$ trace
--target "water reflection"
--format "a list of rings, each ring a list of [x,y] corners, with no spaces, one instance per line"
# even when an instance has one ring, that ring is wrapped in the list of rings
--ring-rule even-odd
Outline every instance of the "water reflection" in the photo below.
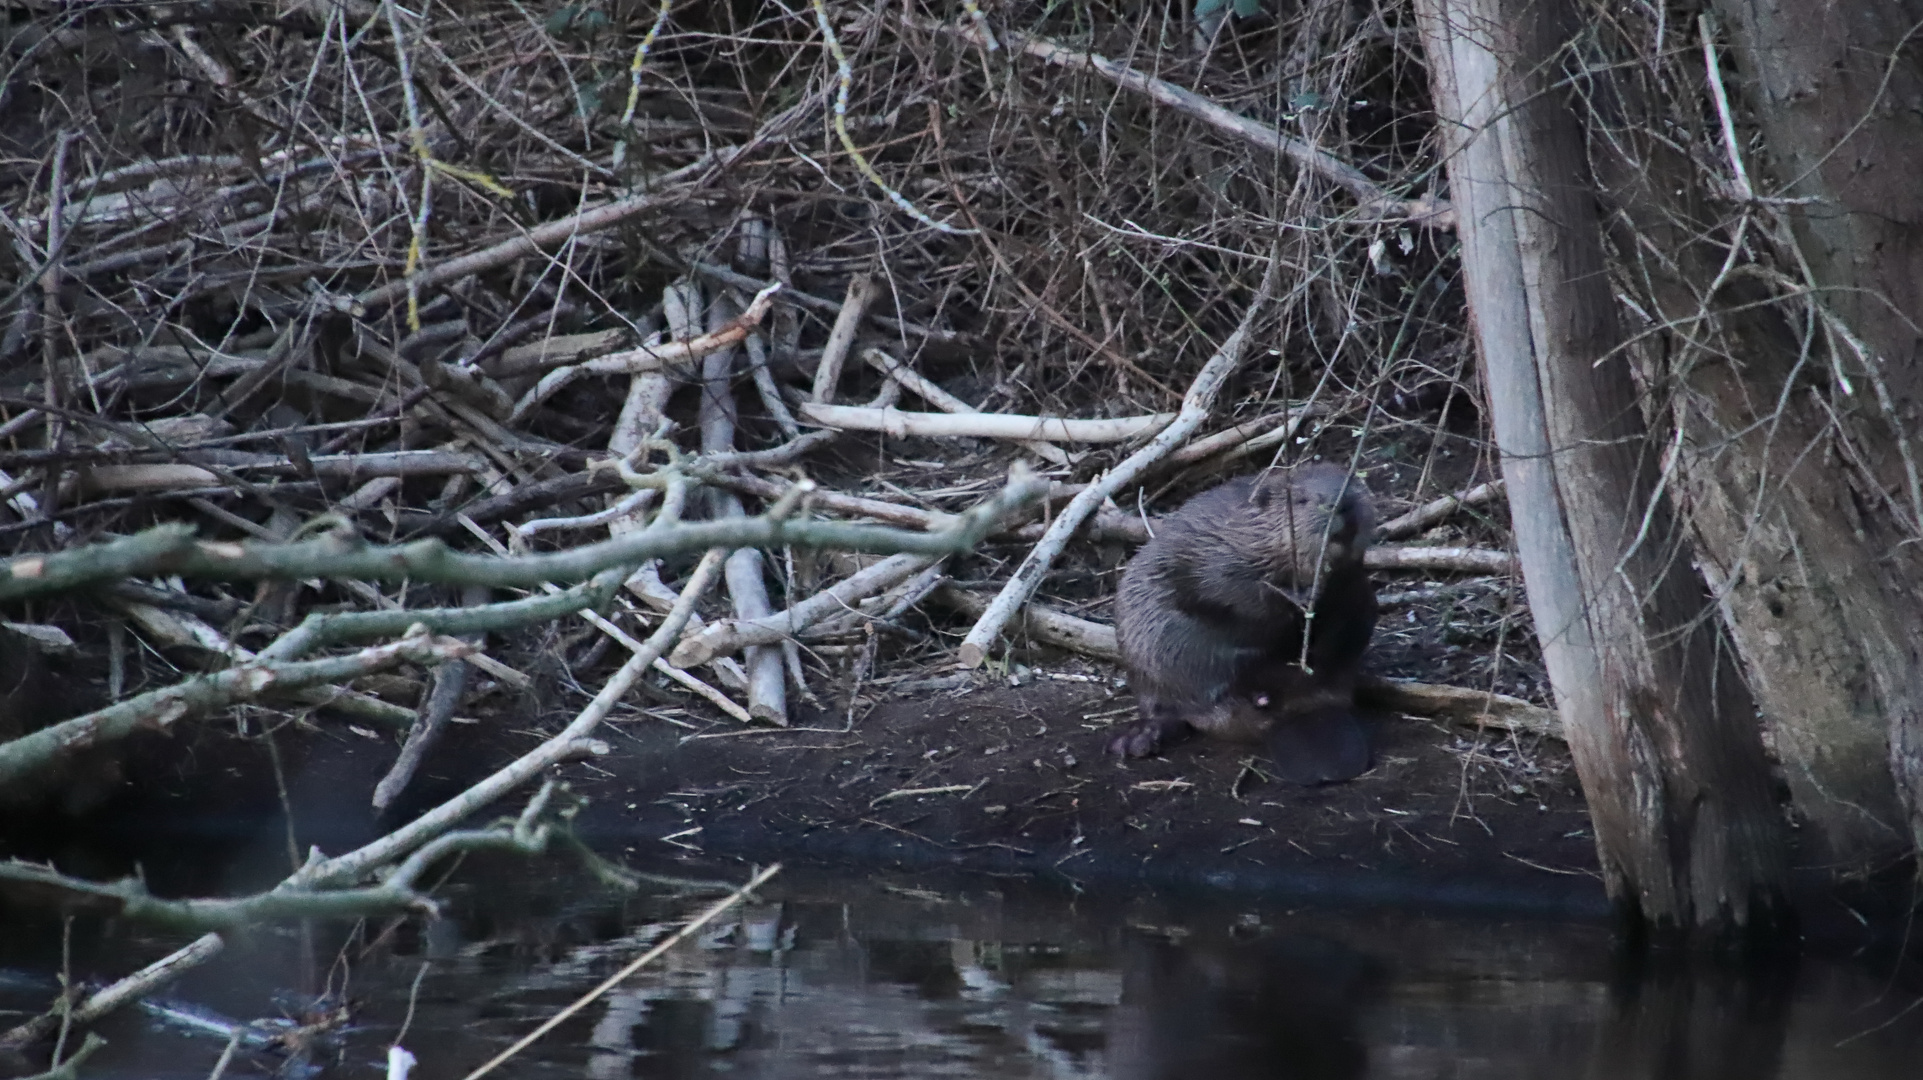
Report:
[[[1923,1020],[1915,979],[1852,959],[1812,959],[1736,971],[1698,960],[1625,965],[1598,927],[1298,912],[1224,903],[1147,899],[1104,904],[1012,886],[942,891],[793,875],[555,1031],[500,1075],[520,1077],[1112,1077],[1120,1080],[1554,1077],[1602,1080],[1876,1080],[1916,1076]],[[244,1018],[307,961],[349,988],[357,1025],[313,1060],[323,1076],[376,1076],[425,961],[406,1044],[421,1059],[421,1078],[460,1077],[678,925],[703,899],[580,900],[555,911],[553,883],[529,875],[460,897],[458,916],[433,925],[254,935],[180,985],[175,996]],[[116,1041],[89,1076],[202,1075],[221,1048],[148,1019],[125,1017],[106,1033]],[[254,1074],[275,1062],[256,1054]]]

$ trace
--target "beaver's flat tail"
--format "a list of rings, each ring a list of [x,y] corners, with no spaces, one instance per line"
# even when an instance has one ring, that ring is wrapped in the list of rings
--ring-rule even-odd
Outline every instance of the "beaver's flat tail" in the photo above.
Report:
[[[1326,705],[1299,712],[1291,711],[1277,718],[1268,735],[1267,745],[1278,775],[1286,782],[1307,786],[1313,786],[1347,781],[1367,771],[1372,766],[1372,752],[1366,726],[1349,707]]]

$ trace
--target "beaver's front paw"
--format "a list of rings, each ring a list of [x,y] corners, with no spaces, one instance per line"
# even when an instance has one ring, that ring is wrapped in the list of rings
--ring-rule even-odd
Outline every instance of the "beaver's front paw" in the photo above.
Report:
[[[1151,719],[1137,722],[1112,739],[1107,745],[1107,752],[1122,758],[1139,758],[1152,756],[1187,732],[1188,722],[1178,719]]]

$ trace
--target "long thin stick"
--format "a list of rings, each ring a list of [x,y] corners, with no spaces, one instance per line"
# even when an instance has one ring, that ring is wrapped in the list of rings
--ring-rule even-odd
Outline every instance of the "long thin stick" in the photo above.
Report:
[[[687,924],[576,1000],[499,1054],[468,1074],[463,1080],[475,1080],[487,1074],[551,1030],[625,980],[696,931],[742,901],[753,890],[781,871],[781,864],[774,864],[758,873],[733,893],[703,911]]]

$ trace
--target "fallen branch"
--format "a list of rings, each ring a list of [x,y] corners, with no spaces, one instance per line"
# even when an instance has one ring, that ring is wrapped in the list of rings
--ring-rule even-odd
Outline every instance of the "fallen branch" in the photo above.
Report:
[[[284,544],[195,541],[190,526],[165,524],[127,538],[51,554],[19,557],[0,565],[0,600],[42,595],[113,578],[170,574],[236,580],[330,578],[484,585],[497,588],[530,587],[546,581],[578,581],[609,568],[712,547],[824,547],[871,553],[955,554],[973,548],[1010,512],[1041,496],[1045,485],[1023,474],[1013,478],[1003,491],[959,516],[952,526],[934,533],[835,522],[762,517],[680,525],[668,530],[637,532],[565,551],[503,558],[456,553],[436,538],[390,547],[361,544],[356,537],[339,535]]]
[[[0,882],[80,902],[111,915],[160,929],[208,931],[193,943],[94,994],[64,1019],[68,1024],[89,1024],[119,1007],[150,993],[181,973],[212,958],[225,948],[221,932],[265,922],[320,918],[353,919],[411,913],[438,915],[438,905],[414,887],[429,869],[452,854],[481,850],[506,850],[530,856],[544,853],[555,830],[545,819],[557,786],[550,781],[532,798],[515,821],[505,827],[446,833],[419,847],[372,887],[312,888],[287,879],[268,891],[245,897],[165,900],[153,897],[139,877],[104,884],[68,876],[51,867],[16,861],[0,863]],[[56,1008],[0,1035],[0,1049],[19,1049],[53,1033],[64,1021]]]
[[[831,587],[784,610],[753,620],[729,620],[713,623],[679,644],[668,659],[677,667],[697,666],[748,647],[774,644],[791,637],[824,618],[849,610],[857,601],[904,582],[936,561],[938,556],[899,553],[863,569]]]
[[[1379,525],[1377,535],[1381,540],[1398,539],[1418,534],[1465,508],[1484,505],[1502,496],[1504,492],[1503,480],[1495,480],[1478,485],[1459,494],[1441,497]]]
[[[295,663],[251,662],[152,691],[0,744],[0,791],[81,751],[122,739],[139,729],[167,730],[178,720],[258,698],[270,692],[293,690],[318,684],[343,682],[405,662],[430,664],[466,655],[472,647],[450,639],[435,640],[422,631],[397,641],[338,657]]]
[[[438,915],[438,905],[414,888],[417,881],[438,862],[457,852],[505,850],[531,856],[544,853],[554,828],[544,819],[556,788],[550,781],[533,798],[509,827],[443,833],[416,850],[384,876],[378,885],[367,887],[311,887],[288,879],[264,892],[239,898],[160,899],[152,896],[138,877],[105,884],[69,877],[50,868],[16,861],[0,865],[0,880],[53,889],[107,903],[117,916],[162,929],[224,931],[259,923],[314,918],[364,918],[409,913]],[[584,745],[574,745],[571,752],[594,752]]]
[[[887,377],[897,382],[906,390],[946,413],[958,415],[979,415],[980,411],[950,394],[899,361],[878,349],[870,348],[863,351],[863,359]],[[1073,459],[1063,450],[1052,443],[1032,440],[1017,440],[1017,444],[1055,465],[1062,466],[1070,465]]]
[[[1028,600],[1075,531],[1117,492],[1185,441],[1207,419],[1220,388],[1239,363],[1260,315],[1273,295],[1281,261],[1278,255],[1269,261],[1268,268],[1238,327],[1201,369],[1185,395],[1179,413],[1153,439],[1079,493],[1051,523],[994,600],[969,631],[958,650],[960,664],[970,668],[980,666],[1011,616]]]
[[[906,320],[870,313],[867,319],[878,326],[910,336],[943,343],[959,343],[971,341],[972,335],[956,331],[937,328]],[[695,261],[688,265],[699,276],[752,293],[765,289],[770,283],[713,263]],[[779,298],[780,303],[811,309],[826,314],[836,314],[844,302],[785,287]]]
[[[1364,562],[1369,569],[1450,571],[1481,574],[1514,574],[1519,572],[1515,558],[1509,552],[1463,547],[1429,547],[1376,545],[1366,551]]]
[[[497,631],[560,618],[581,610],[606,606],[626,574],[620,566],[601,572],[589,580],[557,593],[477,606],[361,612],[313,613],[258,654],[262,661],[277,662],[293,660],[330,645],[398,635],[417,623],[432,633],[463,636]]]
[[[139,629],[157,644],[198,651],[209,655],[208,670],[255,661],[257,655],[237,645],[192,613],[174,613],[139,602],[115,598],[112,603],[122,609]],[[391,729],[405,729],[416,720],[415,711],[360,692],[329,685],[297,688],[284,696],[311,707],[327,707]],[[398,637],[413,624],[402,624],[383,636]],[[299,659],[295,657],[270,658],[270,660]]]
[[[67,1023],[77,1026],[92,1023],[123,1005],[153,992],[185,971],[204,963],[224,950],[225,941],[218,933],[207,933],[189,944],[133,973],[113,982],[90,995],[68,1014]],[[0,1050],[19,1050],[56,1033],[63,1020],[59,1010],[51,1010],[11,1029],[0,1037]]]
[[[863,517],[906,528],[926,530],[944,527],[953,521],[954,515],[876,499],[817,489],[808,495],[810,508]],[[697,460],[685,466],[705,483],[770,500],[778,498],[788,489],[788,485],[750,475],[706,469]]]
[[[961,414],[908,412],[859,406],[839,406],[804,401],[798,408],[799,419],[837,430],[876,431],[898,438],[912,435],[928,437],[985,437],[1015,441],[1030,440],[1102,443],[1127,441],[1155,432],[1173,421],[1175,414],[1157,414],[1113,419],[1071,419],[984,413]]]

